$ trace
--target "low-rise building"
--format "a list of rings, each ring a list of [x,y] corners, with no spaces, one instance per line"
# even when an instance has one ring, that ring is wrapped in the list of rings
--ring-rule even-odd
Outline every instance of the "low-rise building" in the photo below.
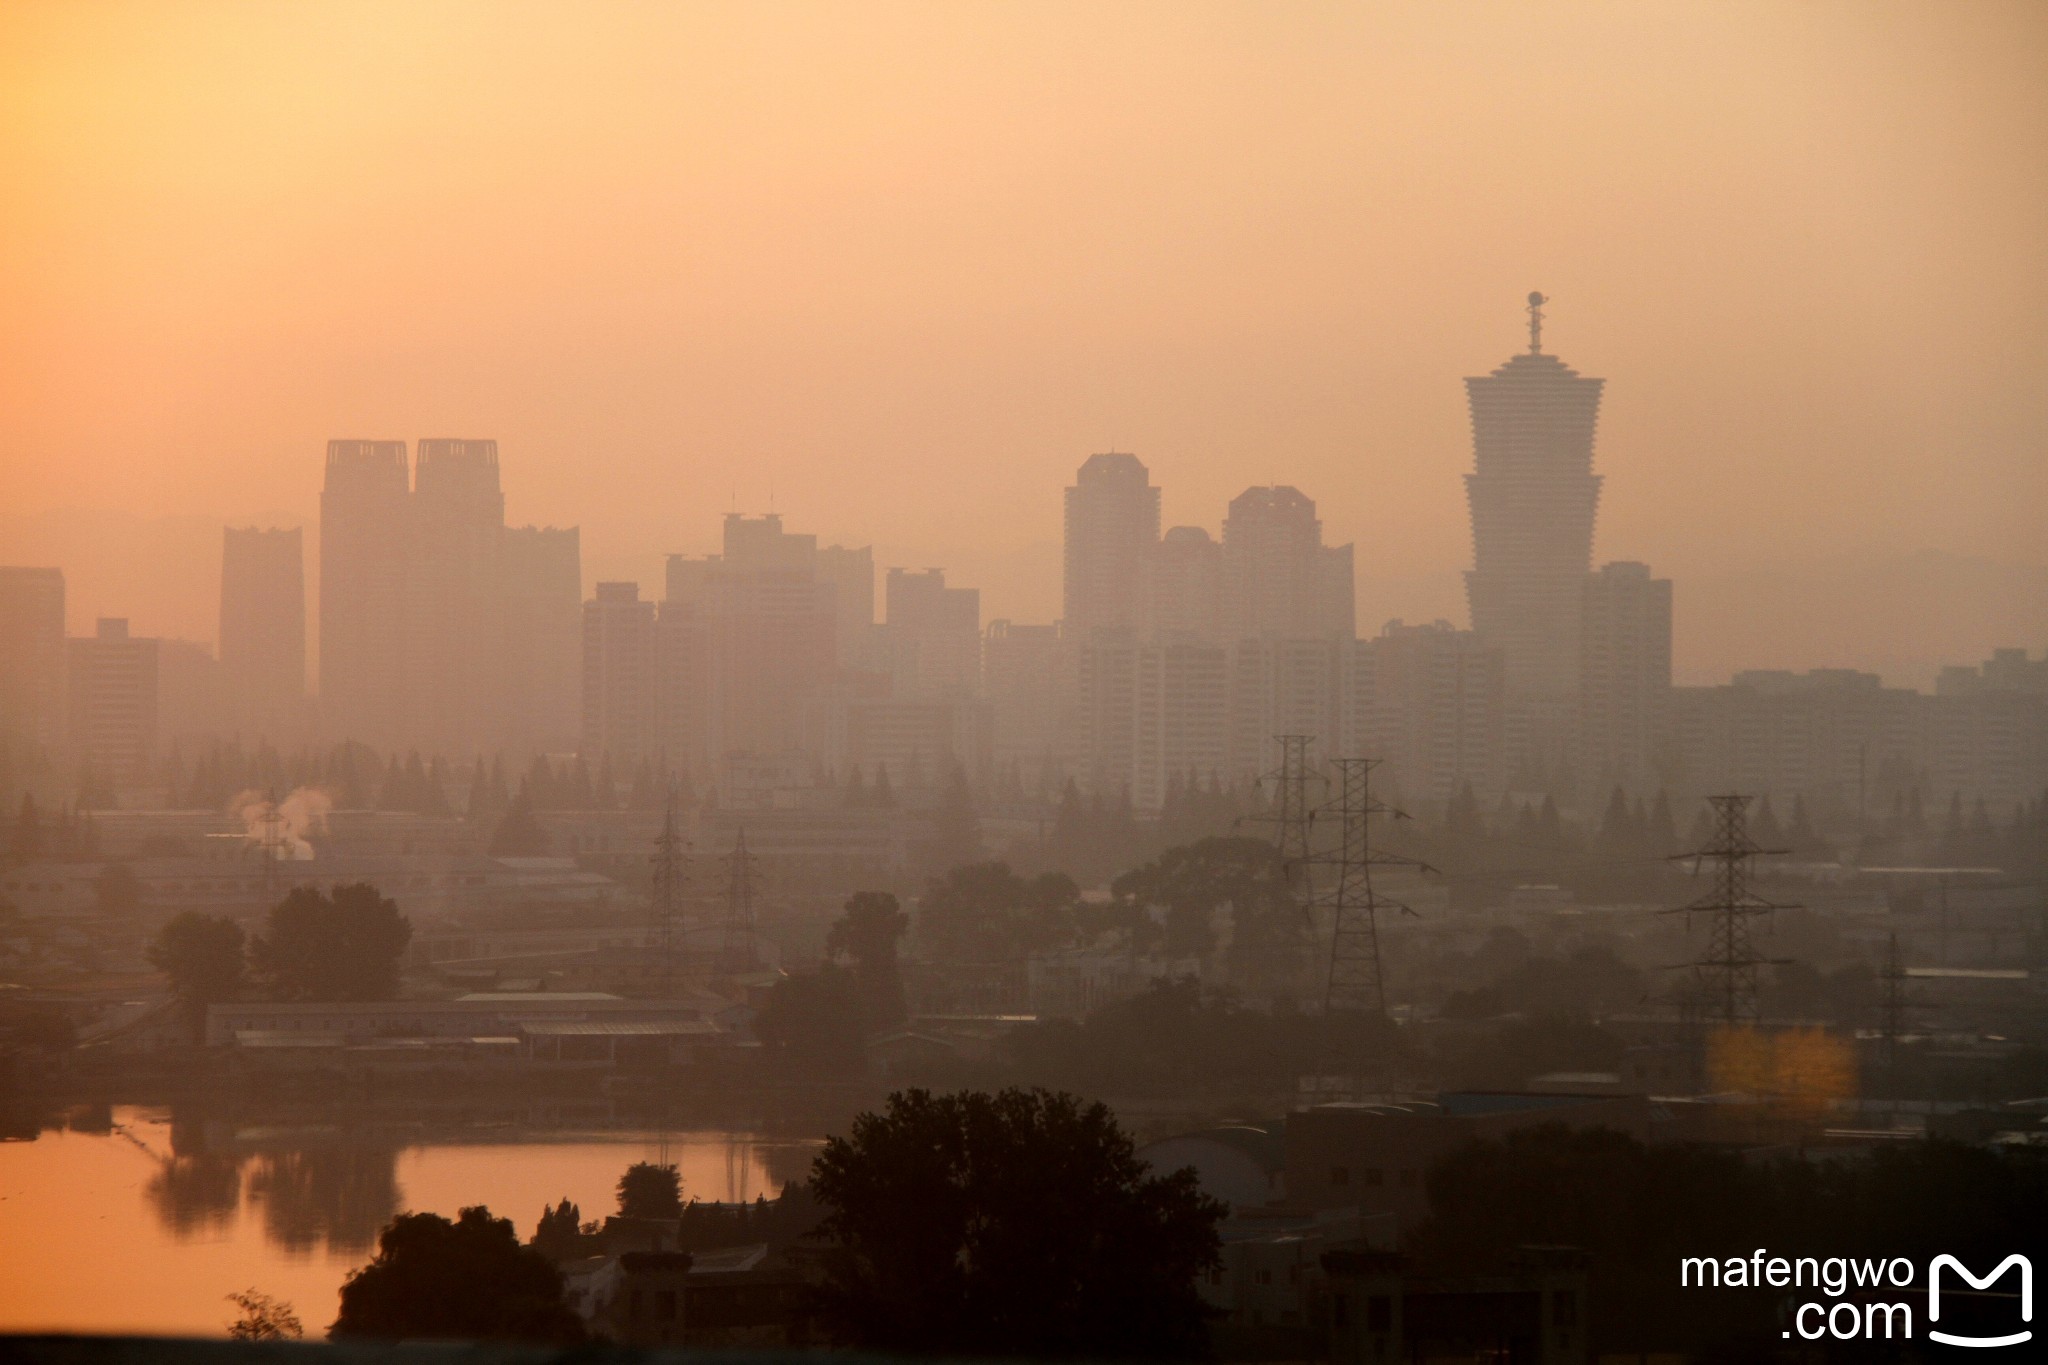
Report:
[[[670,1250],[629,1251],[572,1269],[566,1277],[569,1302],[602,1336],[629,1346],[669,1346],[708,1350],[799,1348],[809,1343],[805,1262],[800,1254],[761,1244],[693,1253]]]
[[[1425,1177],[1434,1161],[1470,1141],[1499,1137],[1516,1129],[1546,1124],[1613,1129],[1641,1140],[1651,1136],[1651,1105],[1644,1097],[1474,1092],[1447,1092],[1431,1098],[1400,1098],[1320,1104],[1292,1114],[1286,1123],[1284,1176],[1289,1202],[1308,1209],[1355,1207],[1366,1213],[1394,1213],[1404,1229],[1420,1221],[1429,1211]]]
[[[209,1006],[204,1039],[209,1046],[230,1048],[248,1065],[291,1068],[476,1067],[510,1065],[574,1070],[687,1065],[702,1059],[705,1050],[745,1045],[745,1008],[711,993],[687,988],[668,1000],[629,999],[601,992],[478,992],[451,999],[321,1003],[239,1002]]]

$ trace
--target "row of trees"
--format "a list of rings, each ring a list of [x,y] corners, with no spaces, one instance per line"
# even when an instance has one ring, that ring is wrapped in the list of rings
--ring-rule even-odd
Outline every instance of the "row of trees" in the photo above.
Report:
[[[1175,846],[1112,881],[1108,903],[1085,902],[1074,879],[1056,871],[1025,877],[999,861],[955,867],[931,882],[920,902],[917,934],[936,960],[943,963],[1019,962],[1032,953],[1089,943],[1113,932],[1134,952],[1175,957],[1205,956],[1227,933],[1232,951],[1249,959],[1291,952],[1307,927],[1298,878],[1268,839],[1226,834]]]
[[[45,859],[59,862],[78,861],[92,858],[97,852],[97,835],[89,808],[64,808],[54,813],[43,811],[32,794],[24,794],[0,850],[7,864],[18,865]]]
[[[1205,1353],[1207,1312],[1196,1286],[1197,1275],[1218,1263],[1220,1204],[1202,1193],[1193,1170],[1154,1173],[1105,1107],[1043,1090],[994,1093],[892,1094],[883,1112],[862,1114],[816,1158],[808,1194],[822,1213],[823,1274],[801,1310],[834,1346],[870,1351],[966,1357],[1189,1359]],[[478,1205],[451,1220],[434,1214],[402,1214],[383,1230],[374,1259],[348,1276],[330,1335],[339,1339],[446,1338],[569,1344],[583,1340],[587,1329],[562,1298],[562,1275],[540,1245],[567,1246],[579,1213],[567,1200],[546,1213],[533,1246],[520,1246],[512,1224]],[[618,1190],[625,1216],[681,1216],[680,1189],[672,1168],[642,1164],[629,1169]]]
[[[364,1001],[390,999],[397,994],[402,956],[413,934],[410,923],[393,900],[368,883],[336,887],[330,895],[312,887],[296,887],[270,911],[262,930],[251,937],[232,919],[187,911],[168,921],[148,951],[151,963],[166,974],[175,994],[195,1009],[238,998],[252,988],[283,1001]]]
[[[902,1091],[825,1145],[805,1194],[819,1213],[820,1278],[800,1310],[832,1346],[901,1354],[1064,1359],[1193,1359],[1206,1354],[1208,1317],[1196,1278],[1218,1264],[1220,1205],[1202,1193],[1193,1171],[1152,1171],[1105,1107],[1062,1093],[1013,1089],[998,1093]],[[1862,1161],[1754,1160],[1729,1149],[1641,1142],[1614,1131],[1546,1126],[1467,1144],[1437,1160],[1426,1175],[1431,1215],[1404,1238],[1403,1249],[1420,1275],[1476,1276],[1504,1272],[1520,1247],[1574,1247],[1588,1258],[1587,1320],[1576,1324],[1595,1354],[1678,1352],[1700,1359],[1766,1359],[1780,1343],[1780,1296],[1763,1287],[1686,1288],[1673,1270],[1686,1258],[1747,1261],[1755,1249],[1926,1264],[1943,1252],[1983,1268],[2033,1244],[2048,1214],[2048,1155],[2035,1148],[1982,1149],[1937,1142],[1882,1145]],[[562,1278],[548,1250],[577,1251],[578,1212],[566,1199],[545,1214],[532,1246],[521,1246],[511,1223],[475,1206],[452,1220],[432,1214],[402,1214],[383,1230],[375,1257],[346,1280],[334,1338],[425,1338],[576,1343],[587,1329],[562,1300]],[[672,1168],[641,1163],[618,1182],[625,1216],[681,1216],[680,1184]],[[1961,1318],[1995,1307],[2011,1318],[2009,1297],[1942,1305]],[[244,1335],[291,1335],[271,1303]]]

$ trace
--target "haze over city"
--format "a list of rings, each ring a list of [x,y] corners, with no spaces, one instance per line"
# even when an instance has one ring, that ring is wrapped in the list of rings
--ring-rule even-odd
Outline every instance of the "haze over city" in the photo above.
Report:
[[[1357,543],[1361,624],[1462,616],[1469,441],[1459,384],[1516,346],[1525,291],[1553,296],[1552,349],[1602,377],[1600,556],[1649,560],[1681,583],[1676,665],[1682,681],[1712,682],[1741,667],[1863,666],[1916,685],[2048,618],[2048,569],[2037,528],[2048,505],[2048,262],[2048,98],[2039,79],[2043,18],[2032,6],[1636,6],[1491,7],[1453,26],[1416,7],[1303,6],[1281,24],[1234,7],[868,7],[834,16],[777,6],[616,7],[570,20],[549,6],[400,7],[358,24],[353,7],[9,7],[0,124],[8,256],[0,265],[0,534],[24,561],[68,563],[72,628],[124,613],[144,632],[212,640],[217,524],[313,524],[320,452],[330,436],[490,435],[502,444],[510,519],[582,526],[587,579],[636,577],[654,594],[664,552],[715,550],[717,513],[780,509],[810,530],[984,589],[985,616],[1047,621],[1057,615],[1058,488],[1091,450],[1136,450],[1165,490],[1165,522],[1210,525],[1245,485],[1286,482],[1316,498],[1333,540]]]
[[[302,1359],[309,1365],[793,1359],[1211,1362],[1215,1365],[1856,1365],[2028,1342],[2048,1169],[2048,6],[2011,0],[1543,0],[1539,3],[629,0],[12,0],[0,19],[0,1359],[30,1365]]]

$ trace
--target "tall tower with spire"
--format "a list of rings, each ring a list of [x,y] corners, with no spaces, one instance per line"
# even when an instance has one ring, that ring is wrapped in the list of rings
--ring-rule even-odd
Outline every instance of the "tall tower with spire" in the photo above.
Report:
[[[1566,703],[1576,692],[1580,664],[1583,596],[1591,565],[1595,518],[1602,479],[1592,472],[1594,438],[1603,380],[1582,376],[1542,349],[1543,294],[1528,295],[1529,347],[1488,375],[1466,379],[1476,462],[1466,481],[1473,530],[1474,568],[1465,575],[1473,629],[1504,652],[1509,693],[1532,701]]]

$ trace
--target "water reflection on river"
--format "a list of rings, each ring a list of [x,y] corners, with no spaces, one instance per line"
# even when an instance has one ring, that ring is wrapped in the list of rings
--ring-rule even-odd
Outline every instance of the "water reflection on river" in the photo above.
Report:
[[[454,1213],[462,1206],[483,1202],[529,1235],[543,1205],[567,1196],[591,1218],[614,1208],[613,1186],[627,1164],[663,1159],[680,1166],[687,1198],[752,1200],[806,1174],[817,1143],[729,1130],[580,1130],[519,1123],[488,1126],[341,1124],[255,1125],[177,1117],[164,1109],[116,1106],[40,1132],[33,1141],[0,1142],[0,1329],[219,1334],[233,1313],[223,1296],[251,1286],[294,1303],[312,1336],[333,1319],[338,1287],[348,1270],[367,1259],[379,1229],[399,1210]]]

